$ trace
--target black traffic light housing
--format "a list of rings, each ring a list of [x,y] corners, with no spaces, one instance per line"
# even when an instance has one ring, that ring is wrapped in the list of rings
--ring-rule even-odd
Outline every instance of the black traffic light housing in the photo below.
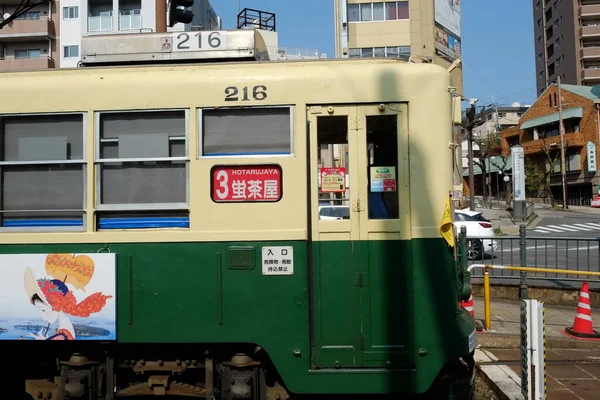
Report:
[[[185,9],[190,7],[194,4],[194,0],[169,0],[169,21],[168,26],[173,27],[177,23],[182,23],[186,24],[191,23],[194,15],[192,11]]]

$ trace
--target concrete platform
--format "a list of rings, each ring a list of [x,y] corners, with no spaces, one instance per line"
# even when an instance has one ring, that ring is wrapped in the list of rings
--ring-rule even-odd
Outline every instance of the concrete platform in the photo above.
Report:
[[[551,400],[567,400],[574,399],[583,400],[600,399],[600,341],[583,341],[570,338],[562,333],[563,328],[572,326],[576,312],[576,307],[545,305],[546,327],[546,382],[547,386],[546,399]],[[490,331],[479,332],[475,359],[478,363],[478,373],[488,384],[500,399],[522,399],[520,383],[520,328],[519,305],[518,301],[494,300],[491,305],[492,326]],[[483,298],[474,297],[476,321],[483,319]],[[600,309],[592,308],[592,316],[594,329],[600,332]]]

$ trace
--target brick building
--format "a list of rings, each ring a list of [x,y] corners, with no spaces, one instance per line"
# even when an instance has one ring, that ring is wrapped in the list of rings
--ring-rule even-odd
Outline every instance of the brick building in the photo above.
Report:
[[[562,85],[563,114],[567,192],[569,205],[589,205],[595,190],[595,185],[600,184],[600,174],[598,170],[596,155],[600,139],[600,85],[590,86]],[[555,200],[562,201],[560,146],[558,102],[558,89],[556,84],[551,84],[522,117],[518,126],[502,132],[503,155],[508,155],[511,147],[518,144],[523,147],[526,161],[532,161],[539,166],[541,172],[550,170],[552,163],[551,188]],[[528,193],[528,196],[543,197],[543,193]]]

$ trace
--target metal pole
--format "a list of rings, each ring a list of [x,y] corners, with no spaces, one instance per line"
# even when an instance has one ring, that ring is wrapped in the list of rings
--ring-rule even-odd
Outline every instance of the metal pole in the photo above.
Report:
[[[525,225],[521,224],[519,228],[520,265],[522,267],[526,267],[526,232]],[[521,271],[520,274],[519,297],[520,300],[526,299],[528,297],[527,288],[527,274],[525,271]]]
[[[567,200],[566,170],[565,154],[564,141],[564,126],[562,114],[562,104],[561,83],[561,79],[560,74],[557,79],[558,85],[558,99],[559,121],[559,129],[561,148],[561,177],[562,183],[563,205],[563,209],[568,209]]]
[[[473,160],[473,132],[474,120],[468,122],[468,164],[469,178],[470,200],[470,210],[475,211],[474,181]],[[475,104],[471,104],[473,118],[475,118]]]
[[[485,328],[488,332],[491,328],[491,321],[490,298],[490,279],[489,272],[488,268],[484,268],[484,319]]]

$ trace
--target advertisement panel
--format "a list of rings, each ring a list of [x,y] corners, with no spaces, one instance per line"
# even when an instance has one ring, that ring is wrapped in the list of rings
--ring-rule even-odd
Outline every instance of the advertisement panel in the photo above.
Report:
[[[459,39],[461,36],[461,23],[460,0],[435,0],[435,14],[434,18],[435,22]]]
[[[448,33],[438,26],[435,26],[435,46],[437,54],[445,57],[453,61],[461,57],[461,44],[459,39]]]
[[[343,167],[336,168],[320,168],[321,182],[321,193],[341,193],[345,192],[346,188],[346,169]]]
[[[59,254],[0,254],[0,266],[2,270],[3,288],[0,292],[0,340],[96,340],[107,341],[116,339],[116,257],[115,253]]]

